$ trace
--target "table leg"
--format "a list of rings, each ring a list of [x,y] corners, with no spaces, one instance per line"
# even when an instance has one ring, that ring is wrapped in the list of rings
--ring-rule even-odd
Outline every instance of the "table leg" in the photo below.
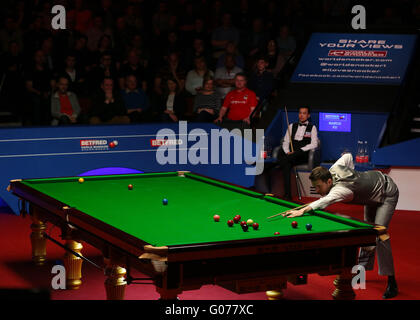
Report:
[[[74,290],[79,289],[82,283],[82,272],[81,274],[82,264],[83,260],[79,257],[76,256],[70,252],[66,250],[64,257],[64,264],[66,272],[66,288]],[[67,237],[66,240],[66,247],[77,253],[81,255],[81,251],[83,247],[81,243]]]
[[[45,264],[46,260],[46,238],[44,237],[44,233],[46,229],[46,224],[39,217],[36,211],[34,209],[31,215],[32,222],[31,227],[32,232],[30,236],[32,248],[32,258],[36,265],[40,266]]]
[[[160,299],[163,300],[177,300],[177,297],[180,292],[181,294],[181,290],[179,289],[166,289],[157,287],[156,289],[157,291],[160,295]]]
[[[112,260],[114,259],[104,259],[107,265],[105,270],[105,274],[107,278],[105,282],[106,295],[108,300],[124,300],[127,283],[125,279],[126,273],[126,269],[121,267]]]
[[[279,300],[283,299],[284,295],[281,289],[277,289],[279,290],[274,290],[266,291],[266,295],[268,300]]]
[[[336,288],[332,294],[333,298],[337,300],[354,300],[355,298],[355,293],[353,290],[351,282],[352,280],[352,275],[350,270],[344,270],[341,274],[340,273],[334,281],[334,284]]]

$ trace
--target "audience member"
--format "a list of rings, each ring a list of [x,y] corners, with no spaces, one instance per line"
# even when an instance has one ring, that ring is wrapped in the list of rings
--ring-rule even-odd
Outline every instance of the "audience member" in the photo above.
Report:
[[[131,30],[143,31],[144,30],[144,26],[143,17],[138,7],[137,7],[133,4],[128,4],[127,8],[126,8],[124,17],[123,18],[127,25]]]
[[[114,51],[117,58],[121,60],[127,53],[129,45],[134,33],[132,29],[128,27],[124,17],[118,17],[115,23],[115,28],[113,32],[114,47]]]
[[[18,43],[18,42],[12,40],[8,44],[7,49],[0,57],[0,72],[5,70],[12,65],[16,65],[16,71],[22,74],[23,74],[24,60],[23,54],[22,53],[21,48]]]
[[[157,94],[162,95],[163,91],[162,86],[162,82],[166,84],[167,79],[172,78],[177,82],[177,85],[182,92],[185,86],[185,79],[186,73],[182,68],[180,62],[179,55],[176,51],[172,53],[167,57],[166,65],[161,68],[157,74],[154,80],[154,90]]]
[[[128,51],[132,50],[136,50],[138,56],[140,60],[140,65],[142,65],[145,70],[146,74],[147,73],[150,66],[151,54],[149,49],[144,45],[143,36],[139,33],[135,33],[132,37],[130,43],[128,47]]]
[[[269,39],[269,34],[265,31],[264,27],[264,21],[262,17],[258,17],[252,20],[252,28],[250,32],[246,32],[246,34],[242,36],[241,41],[241,45],[240,45],[242,52],[246,53],[248,58],[252,59],[263,53],[266,45]]]
[[[165,86],[163,95],[158,107],[158,116],[161,121],[166,122],[176,122],[183,118],[185,111],[186,106],[185,99],[183,92],[180,88],[176,79],[172,78],[168,78],[165,82]]]
[[[223,100],[227,94],[234,88],[235,82],[234,78],[236,74],[242,72],[243,70],[237,66],[235,64],[234,56],[231,54],[227,54],[225,57],[225,63],[224,67],[217,68],[215,72],[215,78],[216,90]]]
[[[91,54],[87,48],[87,37],[83,35],[81,35],[76,38],[76,41],[74,47],[74,54],[79,67],[85,72],[89,72],[91,70],[91,66],[93,62],[92,60],[93,58]]]
[[[236,74],[234,79],[235,83],[235,89],[228,93],[225,98],[221,109],[218,117],[214,122],[222,122],[225,115],[226,115],[226,121],[238,124],[242,128],[249,128],[251,120],[251,115],[253,111],[257,105],[257,99],[255,93],[247,88],[247,76],[243,73]]]
[[[278,2],[275,0],[270,0],[267,4],[263,14],[267,32],[269,32],[270,36],[275,36],[277,32],[278,28],[278,25],[279,21],[280,11],[278,7]]]
[[[99,8],[99,10],[97,10],[96,15],[102,17],[104,27],[108,29],[112,29],[115,25],[115,20],[116,22],[115,15],[115,8],[112,0],[101,0],[101,4]]]
[[[293,36],[291,34],[290,36],[290,31],[288,26],[285,25],[280,28],[279,36],[277,39],[278,53],[283,57],[286,62],[292,54],[293,54],[296,48],[296,42]]]
[[[206,48],[210,45],[210,34],[208,30],[206,28],[204,19],[198,16],[195,20],[194,24],[194,28],[192,32],[185,38],[186,43],[190,43],[195,39],[202,39]]]
[[[65,125],[69,124],[76,123],[81,110],[80,107],[77,96],[74,92],[68,91],[69,85],[69,81],[67,76],[60,76],[58,79],[56,92],[51,96],[51,107],[52,125]]]
[[[147,91],[147,84],[146,73],[145,69],[141,63],[139,56],[136,49],[131,49],[128,53],[127,57],[127,61],[121,66],[119,76],[119,84],[121,89],[125,89],[126,77],[129,75],[134,75],[138,84],[139,84],[143,91]]]
[[[17,43],[19,47],[23,47],[23,37],[22,32],[13,18],[9,17],[5,19],[4,24],[4,28],[0,29],[0,52],[2,52],[7,51],[9,43],[13,41]]]
[[[93,100],[92,109],[91,107],[89,118],[89,124],[101,124],[105,123],[112,124],[123,124],[131,122],[127,114],[127,110],[121,97],[114,89],[114,79],[107,77],[105,77],[102,82],[100,91]]]
[[[93,61],[93,65],[95,66],[101,58],[104,53],[107,53],[113,56],[112,44],[112,40],[110,36],[106,34],[103,34],[100,38],[98,42],[97,47],[94,51],[91,51],[91,53]]]
[[[100,64],[92,69],[89,76],[89,83],[91,90],[96,91],[99,87],[105,77],[113,79],[115,82],[117,79],[117,70],[113,63],[112,56],[110,52],[103,52],[100,59]]]
[[[1,61],[1,65],[0,74],[2,83],[0,93],[0,110],[10,112],[17,117],[21,117],[22,110],[22,106],[27,105],[29,101],[24,101],[22,93],[22,89],[24,86],[23,71],[22,73],[23,65],[23,61],[19,57],[17,50],[17,43],[12,42],[9,47],[9,52],[6,53]]]
[[[70,91],[74,92],[77,95],[83,95],[87,94],[85,86],[86,74],[83,70],[77,67],[77,62],[75,54],[72,52],[68,52],[65,58],[63,73],[68,77],[69,82],[68,86]]]
[[[198,92],[194,99],[194,113],[196,114],[195,121],[198,122],[212,122],[216,119],[221,106],[221,99],[219,95],[215,90],[214,83],[214,79],[210,76],[208,76],[203,79],[202,89],[198,91]]]
[[[222,19],[223,13],[223,4],[221,0],[214,0],[211,5],[209,12],[206,12],[206,23],[209,29],[210,30],[214,30],[219,27]]]
[[[258,57],[255,68],[250,77],[248,82],[248,86],[250,90],[254,91],[260,104],[268,101],[273,90],[274,78],[272,73],[266,70],[268,63],[268,59],[263,56],[259,58]]]
[[[57,70],[57,65],[56,58],[53,51],[53,38],[50,36],[45,38],[42,42],[41,46],[41,50],[43,51],[46,64],[45,65],[50,72],[54,73],[54,70]]]
[[[104,26],[103,20],[102,16],[96,16],[93,20],[93,25],[87,30],[85,34],[88,40],[87,45],[88,49],[93,52],[97,50],[101,50],[105,51],[111,49],[111,45],[101,44],[104,34],[110,37],[106,40],[112,39],[112,33],[111,29]],[[108,46],[103,48],[102,46]],[[112,41],[109,42],[112,43]]]
[[[214,73],[208,69],[204,57],[196,57],[194,61],[195,63],[195,68],[189,71],[186,78],[185,87],[186,91],[194,97],[198,91],[202,89],[203,79],[209,76],[213,77]]]
[[[169,30],[169,24],[170,14],[169,14],[167,9],[167,5],[165,1],[160,1],[158,5],[157,12],[153,15],[152,22],[154,30],[158,30],[159,33],[163,33]]]
[[[54,86],[53,75],[45,66],[46,63],[44,54],[42,50],[37,50],[34,54],[32,66],[26,72],[25,82],[26,92],[28,96],[28,105],[25,105],[24,112],[24,123],[27,125],[47,125],[50,121],[50,116],[49,99],[52,89]]]
[[[240,40],[240,35],[238,29],[232,25],[232,21],[231,14],[225,12],[222,19],[222,25],[214,30],[212,33],[212,38],[211,42],[213,47],[213,58],[217,58],[225,52],[226,45],[230,41],[237,45]]]
[[[124,89],[122,89],[121,94],[131,123],[135,123],[140,122],[146,119],[147,115],[146,113],[150,106],[148,97],[145,93],[138,85],[137,77],[134,74],[125,76],[125,82]]]
[[[266,54],[268,61],[267,71],[271,72],[276,79],[278,75],[284,66],[285,64],[285,60],[283,56],[279,54],[276,42],[274,39],[272,39],[268,41],[266,50]]]
[[[33,52],[41,47],[42,42],[46,37],[50,35],[49,31],[43,28],[42,23],[42,18],[38,16],[35,16],[33,21],[30,25],[28,29],[23,36],[23,43],[24,55],[27,60],[32,60]]]
[[[203,39],[199,38],[193,38],[195,39],[191,42],[192,44],[192,48],[188,48],[186,51],[185,57],[183,63],[183,67],[184,65],[187,70],[190,70],[194,68],[195,64],[195,59],[198,57],[204,57],[207,67],[211,68],[212,70],[212,60],[213,60],[211,56],[207,51]]]
[[[88,9],[85,8],[85,2],[82,0],[75,0],[74,3],[74,9],[69,11],[68,16],[69,18],[74,20],[75,22],[75,30],[76,30],[84,34],[85,34],[87,30],[91,27],[92,23],[92,12]]]
[[[167,39],[166,44],[164,50],[164,57],[167,57],[170,53],[175,52],[181,52],[182,50],[182,44],[179,39],[178,33],[174,30],[170,30],[167,35]]]
[[[234,16],[235,25],[241,30],[245,31],[244,32],[248,31],[249,27],[251,24],[253,14],[251,10],[250,5],[248,0],[239,0],[239,5],[235,11]]]
[[[225,56],[229,54],[233,56],[235,61],[235,65],[242,69],[244,69],[245,65],[245,62],[243,57],[239,52],[235,43],[231,41],[227,41],[226,48],[224,53],[220,55],[220,56],[217,61],[216,68],[220,68],[224,66],[225,62]]]

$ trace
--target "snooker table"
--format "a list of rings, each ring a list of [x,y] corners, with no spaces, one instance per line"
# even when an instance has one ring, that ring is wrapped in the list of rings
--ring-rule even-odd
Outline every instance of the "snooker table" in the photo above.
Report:
[[[238,293],[266,291],[269,299],[280,299],[288,281],[296,285],[306,283],[308,274],[337,275],[333,297],[337,299],[352,299],[356,296],[351,285],[351,269],[356,264],[359,247],[375,245],[377,237],[385,228],[347,217],[321,211],[315,211],[293,219],[277,216],[270,219],[266,217],[295,208],[297,204],[228,183],[185,171],[172,172],[84,177],[84,182],[79,182],[79,177],[74,177],[10,180],[9,191],[21,199],[22,215],[28,211],[32,219],[31,229],[32,255],[35,263],[42,264],[46,261],[46,239],[54,240],[46,234],[46,222],[61,227],[62,239],[66,240],[64,261],[67,289],[78,289],[82,283],[81,266],[85,259],[81,253],[83,240],[99,249],[104,254],[105,287],[108,299],[123,299],[126,285],[134,281],[129,272],[133,268],[140,271],[151,279],[162,299],[175,299],[182,291],[197,289],[206,284],[218,285]],[[250,218],[260,225],[256,231],[251,227],[245,232],[238,223],[229,228],[226,221],[239,214],[245,221]],[[221,217],[219,223],[213,220],[215,213]],[[311,231],[304,228],[307,223],[313,224]],[[292,219],[299,223],[295,229],[291,225]],[[161,203],[164,198],[168,199],[168,204]]]

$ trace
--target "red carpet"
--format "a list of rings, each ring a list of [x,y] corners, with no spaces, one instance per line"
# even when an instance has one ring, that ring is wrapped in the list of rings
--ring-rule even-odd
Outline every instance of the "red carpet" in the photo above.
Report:
[[[0,256],[0,288],[51,288],[51,268],[63,255],[63,249],[51,242],[47,241],[47,252],[49,263],[41,267],[37,267],[31,262],[30,229],[31,219],[8,214],[0,214],[0,241],[1,245]],[[400,293],[395,299],[409,300],[420,300],[420,278],[417,274],[418,265],[420,265],[420,232],[418,231],[420,223],[420,212],[397,211],[392,219],[390,231],[397,277]],[[51,298],[57,300],[74,300],[105,299],[105,292],[103,283],[105,279],[102,271],[84,261],[82,270],[83,274],[83,286],[78,290],[70,291],[62,290],[51,290]],[[284,292],[285,299],[296,300],[316,299],[321,300],[331,300],[331,294],[334,289],[333,281],[335,276],[322,277],[317,275],[309,275],[308,284],[299,286],[288,284],[288,288]],[[265,292],[239,295],[217,286],[207,285],[198,290],[187,291],[180,295],[180,299],[191,300],[266,300]],[[367,290],[356,290],[357,300],[373,300],[380,299],[387,283],[385,278],[377,275],[377,265],[374,270],[367,272]],[[153,285],[143,284],[131,284],[126,291],[126,299],[150,300],[159,298]],[[361,206],[337,204],[327,209],[332,212],[339,212],[359,219],[363,218],[363,210]],[[102,265],[102,258],[99,251],[84,242],[83,254],[98,264]],[[54,238],[59,239],[60,230],[48,224],[48,231]],[[132,277],[141,277],[141,274],[133,274]]]

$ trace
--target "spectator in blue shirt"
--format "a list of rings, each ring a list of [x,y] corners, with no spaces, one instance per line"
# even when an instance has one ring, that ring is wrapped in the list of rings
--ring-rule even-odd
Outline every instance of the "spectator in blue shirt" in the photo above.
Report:
[[[121,92],[126,109],[131,123],[140,122],[146,119],[146,112],[149,108],[149,100],[147,96],[144,91],[140,88],[138,86],[137,80],[135,74],[130,74],[125,77],[125,88]]]

